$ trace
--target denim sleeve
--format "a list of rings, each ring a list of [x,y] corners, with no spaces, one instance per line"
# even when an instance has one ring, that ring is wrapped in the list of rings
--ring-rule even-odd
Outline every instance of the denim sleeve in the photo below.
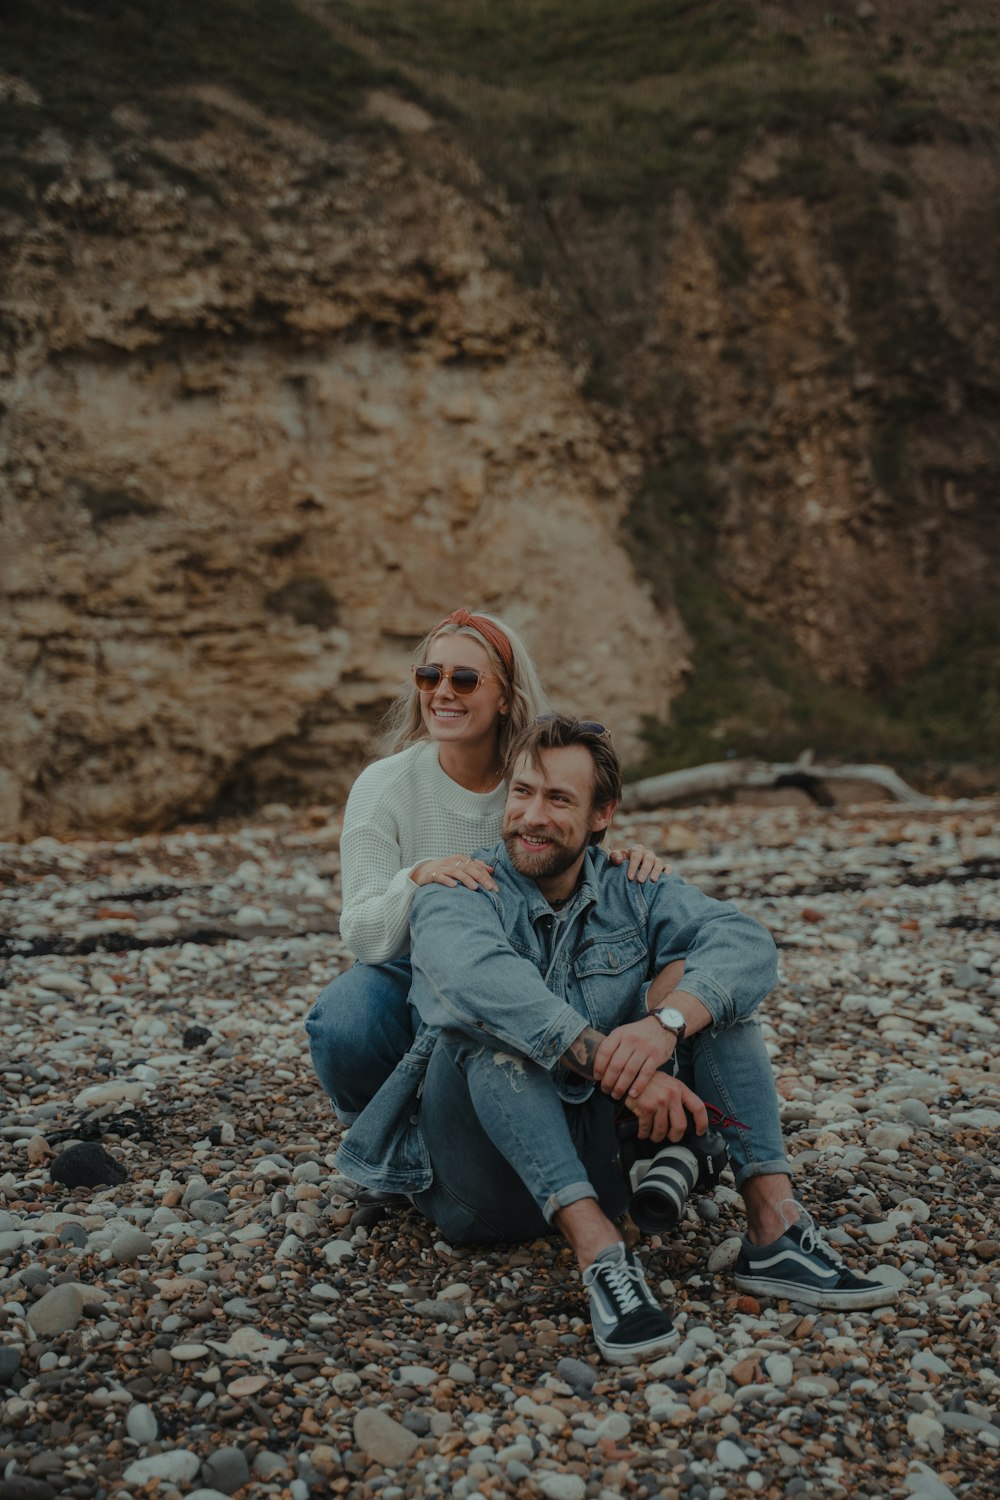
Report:
[[[652,971],[654,975],[673,960],[684,959],[685,966],[680,988],[700,999],[713,1016],[713,1026],[726,1027],[751,1015],[777,981],[777,950],[773,939],[765,927],[730,903],[713,899],[675,875],[661,878],[654,886],[646,888]]]
[[[411,910],[411,958],[413,977],[410,997],[424,1023],[432,1027],[457,1029],[477,1040],[487,1037],[551,1070],[587,1025],[586,1019],[546,986],[535,964],[511,947],[492,895],[481,890],[471,891],[461,885],[451,888],[430,885],[419,888]]]

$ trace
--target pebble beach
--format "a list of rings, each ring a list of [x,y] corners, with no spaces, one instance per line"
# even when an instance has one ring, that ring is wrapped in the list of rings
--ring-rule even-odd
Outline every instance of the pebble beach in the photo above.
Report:
[[[98,843],[43,840],[0,849],[0,1500],[95,1500],[447,1496],[459,1500],[613,1500],[790,1500],[797,1496],[995,1500],[1000,1493],[1000,801],[936,802],[929,807],[710,807],[618,817],[612,844],[640,838],[711,895],[735,901],[769,927],[780,947],[781,981],[762,1009],[799,1196],[846,1261],[900,1289],[894,1306],[868,1313],[807,1312],[737,1294],[730,1275],[744,1221],[731,1185],[692,1202],[676,1236],[639,1241],[647,1276],[681,1329],[677,1348],[651,1365],[612,1367],[599,1362],[575,1265],[557,1238],[485,1250],[451,1247],[411,1211],[362,1206],[333,1162],[340,1131],[312,1075],[302,1022],[316,992],[350,961],[339,938],[338,820],[331,809],[269,807],[252,823]]]

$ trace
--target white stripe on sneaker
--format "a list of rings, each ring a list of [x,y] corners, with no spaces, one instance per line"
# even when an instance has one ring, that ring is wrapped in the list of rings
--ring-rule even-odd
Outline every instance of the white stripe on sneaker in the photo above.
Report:
[[[840,1274],[841,1267],[830,1268],[817,1264],[817,1260],[792,1249],[783,1249],[770,1257],[763,1259],[754,1258],[748,1261],[748,1269],[742,1274],[755,1277],[771,1269],[781,1266],[788,1262],[792,1262],[804,1268],[808,1273],[810,1279],[821,1278],[836,1282]]]

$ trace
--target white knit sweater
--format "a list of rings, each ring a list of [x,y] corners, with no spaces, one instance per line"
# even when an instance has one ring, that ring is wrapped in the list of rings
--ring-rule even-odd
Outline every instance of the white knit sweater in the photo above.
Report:
[[[347,947],[365,963],[376,964],[409,952],[409,910],[418,886],[408,877],[417,863],[454,854],[469,854],[478,847],[495,845],[501,836],[505,791],[503,783],[490,793],[476,793],[459,786],[440,768],[437,745],[423,740],[364,769],[352,788],[345,812],[341,843],[343,902],[340,930]]]

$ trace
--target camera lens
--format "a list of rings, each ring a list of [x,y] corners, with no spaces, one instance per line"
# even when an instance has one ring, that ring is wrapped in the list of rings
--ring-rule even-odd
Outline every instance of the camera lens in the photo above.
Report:
[[[699,1162],[694,1153],[682,1144],[668,1144],[647,1162],[641,1164],[645,1169],[636,1185],[629,1209],[633,1218],[644,1234],[675,1228],[681,1220],[687,1199],[699,1178]]]

